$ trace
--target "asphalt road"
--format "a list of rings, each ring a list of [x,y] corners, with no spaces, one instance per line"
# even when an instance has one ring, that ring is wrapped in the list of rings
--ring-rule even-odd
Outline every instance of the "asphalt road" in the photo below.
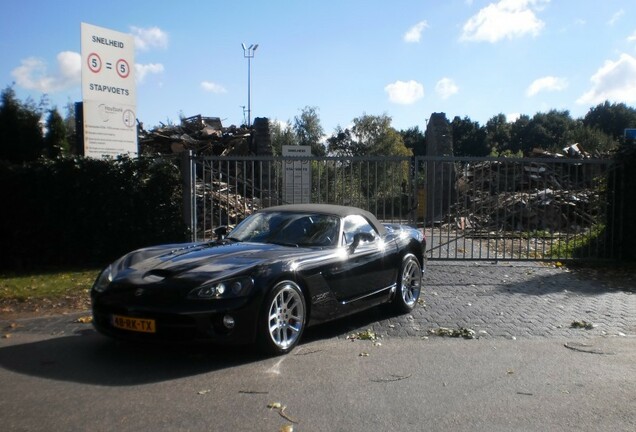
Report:
[[[290,426],[296,431],[547,431],[635,431],[636,425],[636,298],[633,278],[610,284],[601,274],[588,273],[584,276],[561,269],[533,264],[431,263],[426,278],[425,302],[407,316],[389,316],[383,307],[307,331],[304,342],[288,356],[264,359],[247,348],[160,348],[117,343],[95,333],[90,325],[75,321],[86,313],[17,321],[0,321],[3,337],[0,341],[0,428],[4,431],[181,431],[278,431]],[[430,333],[442,327],[473,329],[476,339],[439,337]],[[377,334],[377,340],[359,340],[350,336],[369,334]],[[590,329],[570,327],[575,322],[589,323]]]

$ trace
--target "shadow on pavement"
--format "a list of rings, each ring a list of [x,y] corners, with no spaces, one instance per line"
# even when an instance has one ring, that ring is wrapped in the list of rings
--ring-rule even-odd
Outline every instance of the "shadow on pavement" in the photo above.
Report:
[[[129,386],[166,381],[235,367],[268,359],[251,346],[201,345],[165,345],[145,344],[117,341],[101,335],[92,329],[85,329],[75,334],[0,348],[0,367],[22,374],[57,380],[108,386]],[[376,308],[339,320],[306,329],[300,345],[320,340],[346,336],[350,331],[393,316],[383,307]]]
[[[634,287],[622,286],[611,283],[605,279],[599,279],[585,278],[584,274],[578,274],[563,271],[562,273],[532,277],[522,281],[512,281],[508,283],[504,283],[499,286],[501,291],[518,294],[533,295],[537,296],[568,292],[588,296],[593,296],[609,292],[632,291]]]
[[[55,338],[0,348],[0,366],[18,373],[51,379],[108,386],[128,386],[158,382],[210,372],[262,360],[264,358],[248,347],[188,346],[170,346],[144,345],[114,341],[98,334],[93,330],[85,330],[75,335]]]

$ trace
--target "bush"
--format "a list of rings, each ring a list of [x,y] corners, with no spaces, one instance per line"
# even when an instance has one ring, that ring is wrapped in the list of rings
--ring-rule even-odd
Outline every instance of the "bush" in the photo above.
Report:
[[[100,160],[85,158],[61,158],[53,160],[42,160],[22,165],[0,163],[0,181],[3,186],[0,197],[6,208],[0,214],[0,236],[3,240],[3,258],[0,262],[1,268],[16,269],[49,266],[74,266],[101,265],[132,249],[158,243],[184,241],[188,233],[182,218],[181,182],[178,168],[172,161],[161,159],[132,159]]]

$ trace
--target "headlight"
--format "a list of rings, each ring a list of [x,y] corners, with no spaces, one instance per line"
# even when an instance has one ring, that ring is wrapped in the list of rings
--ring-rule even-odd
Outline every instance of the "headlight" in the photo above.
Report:
[[[105,291],[108,286],[112,281],[114,277],[114,273],[112,264],[102,271],[102,272],[98,277],[94,284],[92,289],[97,292],[101,292]]]
[[[214,299],[221,298],[240,297],[248,295],[252,288],[253,284],[253,280],[248,277],[230,279],[207,284],[190,292],[188,297],[195,299]]]

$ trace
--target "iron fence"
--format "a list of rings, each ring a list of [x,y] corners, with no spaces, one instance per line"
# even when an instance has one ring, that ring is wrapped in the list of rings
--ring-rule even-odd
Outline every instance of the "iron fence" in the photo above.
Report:
[[[608,160],[469,158],[441,157],[344,157],[193,157],[184,158],[184,208],[194,241],[214,238],[213,228],[223,225],[231,227],[258,209],[280,204],[313,202],[356,206],[371,211],[382,221],[408,224],[423,228],[429,239],[429,259],[511,260],[612,259],[615,243],[620,240],[621,225],[616,206],[616,194],[623,193],[616,181],[617,166]]]

